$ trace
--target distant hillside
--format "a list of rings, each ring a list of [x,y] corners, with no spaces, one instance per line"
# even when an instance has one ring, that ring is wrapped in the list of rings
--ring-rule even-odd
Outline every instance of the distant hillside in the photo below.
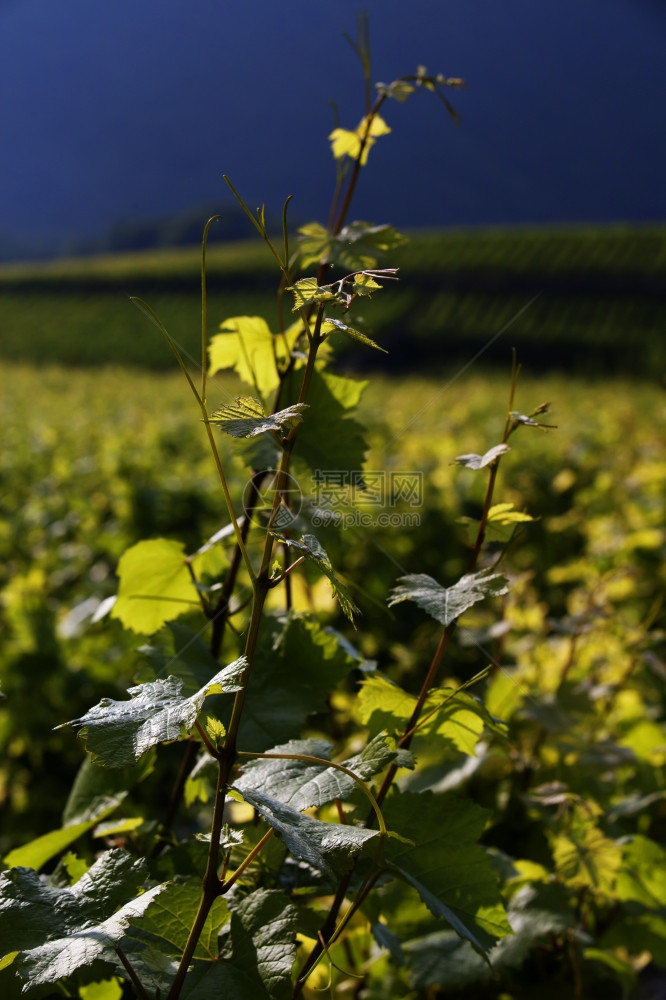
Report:
[[[666,227],[616,227],[604,229],[531,229],[419,232],[390,261],[400,266],[400,283],[353,308],[356,321],[389,351],[389,356],[345,342],[341,347],[341,363],[361,368],[430,369],[462,364],[481,352],[485,364],[507,364],[512,345],[530,368],[661,377],[666,359]],[[85,365],[128,364],[160,369],[172,365],[159,334],[128,301],[130,294],[146,298],[191,357],[199,357],[199,252],[193,247],[132,254],[99,256],[38,264],[6,265],[0,269],[0,356],[17,360]],[[274,263],[259,241],[212,246],[209,252],[209,317],[211,330],[226,317],[243,314],[263,315],[274,328],[276,323],[275,291],[277,282]]]

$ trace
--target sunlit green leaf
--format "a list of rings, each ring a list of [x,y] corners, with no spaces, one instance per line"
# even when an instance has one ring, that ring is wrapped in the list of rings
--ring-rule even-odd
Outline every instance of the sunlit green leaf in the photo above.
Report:
[[[221,370],[233,368],[244,382],[256,389],[261,396],[265,398],[277,388],[279,377],[276,361],[277,341],[263,318],[255,316],[238,316],[226,320],[221,325],[221,332],[211,338],[209,349],[210,371],[211,376]]]
[[[489,713],[482,703],[463,691],[457,692],[451,689],[434,689],[428,696],[421,714],[421,721],[414,733],[414,738],[427,740],[429,746],[438,748],[438,752],[463,753],[474,757],[476,746],[484,731],[489,730],[505,736],[505,729]],[[417,699],[381,675],[372,675],[364,680],[359,692],[356,706],[359,720],[373,732],[384,729],[401,736],[417,704]]]
[[[386,353],[389,353],[374,341],[361,332],[337,319],[329,318],[322,324],[322,332],[330,332],[339,331],[354,340],[365,345]]]
[[[411,600],[442,624],[448,625],[476,603],[488,597],[496,597],[508,593],[507,579],[501,575],[483,572],[463,576],[453,587],[444,588],[431,577],[425,574],[410,574],[400,578],[401,586],[395,587],[388,602],[390,607],[406,600]]]
[[[374,145],[376,138],[391,132],[390,128],[378,114],[371,117],[367,116],[363,118],[354,132],[337,127],[329,136],[332,148],[333,156],[337,159],[347,156],[354,160],[360,158],[361,165],[366,165],[370,149]]]
[[[205,686],[189,698],[182,694],[183,681],[173,676],[129,688],[130,700],[121,702],[106,698],[80,718],[67,723],[78,728],[93,759],[109,767],[122,767],[140,759],[146,751],[160,743],[177,740],[188,734],[192,730],[205,699],[209,694],[237,692],[247,661],[242,657],[220,670]]]
[[[488,512],[488,522],[498,523],[502,525],[507,525],[515,523],[529,522],[535,520],[531,515],[513,510],[514,504],[511,502],[504,502],[493,505]]]
[[[617,874],[615,893],[618,898],[624,901],[636,901],[651,909],[657,909],[666,906],[666,851],[655,842],[646,837],[636,834],[622,847],[622,862]]]
[[[53,888],[32,869],[16,868],[0,875],[0,950],[3,954],[16,950],[22,952],[15,964],[20,976],[30,985],[54,983],[71,975],[75,970],[100,958],[115,961],[115,947],[122,938],[131,920],[141,916],[165,887],[159,885],[138,895],[146,879],[145,863],[134,859],[122,850],[107,851],[72,887]]]
[[[354,221],[344,226],[338,234],[333,234],[317,223],[311,223],[299,229],[301,256],[301,267],[306,268],[323,260],[329,264],[338,265],[348,272],[374,268],[382,255],[405,242],[405,238],[389,225],[374,226],[361,221]]]
[[[571,887],[589,887],[607,892],[613,890],[622,857],[622,850],[616,842],[606,837],[592,822],[576,825],[569,835],[559,835],[552,838],[553,857],[559,876]]]
[[[97,822],[93,819],[65,826],[37,838],[25,845],[12,851],[3,858],[4,864],[8,867],[24,867],[39,870],[47,862],[63,851],[93,826]]]
[[[183,544],[176,541],[161,538],[141,541],[126,551],[120,560],[117,571],[120,581],[117,600],[111,612],[111,616],[120,620],[125,627],[144,634],[151,634],[159,630],[163,624],[191,610],[193,606],[199,606],[199,601],[185,560],[186,556]]]
[[[458,464],[473,470],[479,470],[493,463],[497,458],[511,450],[506,444],[498,444],[482,455],[471,453],[458,456],[453,460],[455,464]]]
[[[210,422],[216,424],[224,431],[234,437],[249,438],[270,431],[281,433],[300,423],[308,404],[296,404],[266,416],[262,402],[250,396],[238,396],[233,403],[227,404],[217,409],[210,418]]]

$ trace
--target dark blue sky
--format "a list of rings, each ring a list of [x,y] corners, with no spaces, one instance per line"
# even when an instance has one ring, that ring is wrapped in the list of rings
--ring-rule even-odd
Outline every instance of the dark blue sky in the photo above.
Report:
[[[334,174],[326,137],[333,125],[328,100],[338,102],[344,126],[355,127],[362,113],[362,74],[341,33],[354,33],[358,7],[369,11],[375,79],[387,81],[424,64],[431,70],[466,78],[467,90],[451,95],[463,119],[457,129],[434,97],[421,92],[405,105],[391,104],[385,115],[394,132],[377,144],[365,171],[354,215],[373,221],[408,226],[666,219],[666,11],[658,0],[381,0],[321,2],[311,0],[123,0],[0,0],[0,240],[9,243],[64,240],[100,232],[122,219],[164,215],[198,205],[227,204],[222,174],[227,173],[249,201],[279,212],[284,196],[293,194],[297,218],[325,218]]]

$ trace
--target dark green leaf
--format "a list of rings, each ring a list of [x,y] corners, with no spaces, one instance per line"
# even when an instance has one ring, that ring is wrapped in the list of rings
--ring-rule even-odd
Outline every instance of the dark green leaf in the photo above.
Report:
[[[410,574],[400,578],[401,586],[395,587],[388,602],[390,607],[406,600],[411,600],[433,617],[446,626],[457,619],[462,613],[478,602],[488,597],[496,597],[509,593],[506,577],[482,571],[474,574],[464,576],[452,587],[444,588],[431,577],[425,574]]]
[[[263,751],[300,735],[306,720],[311,714],[325,710],[328,695],[357,664],[332,634],[328,633],[309,615],[268,615],[264,616],[248,687],[248,692],[239,735],[238,749],[249,751]]]
[[[100,958],[115,960],[114,949],[123,936],[130,921],[140,916],[165,887],[159,885],[137,896],[146,879],[145,863],[134,859],[120,849],[107,852],[71,887],[54,888],[30,869],[16,868],[0,875],[0,951],[4,954],[14,951],[22,952],[16,963],[20,976],[30,985],[54,983],[71,975],[75,970]]]
[[[367,446],[362,425],[348,415],[358,404],[367,383],[317,370],[313,373],[308,400],[311,405],[307,420],[299,428],[293,459],[295,473],[305,488],[306,470],[334,470],[360,477],[364,462]],[[298,372],[291,372],[286,381],[285,387],[289,398],[297,398],[300,387],[300,377]]]
[[[251,761],[243,765],[242,775],[236,782],[236,787],[242,792],[247,789],[270,789],[271,796],[297,810],[301,810],[314,806],[320,806],[337,798],[344,800],[353,792],[357,785],[353,778],[338,769],[298,760],[273,758]],[[399,755],[394,742],[383,733],[377,736],[358,754],[341,763],[365,782],[385,769]],[[321,739],[294,740],[267,751],[272,754],[308,755],[328,759],[332,746]]]
[[[488,812],[471,802],[448,796],[434,796],[430,793],[414,794],[396,792],[387,798],[383,811],[388,828],[402,836],[408,843],[392,839],[387,843],[386,856],[393,871],[415,888],[433,914],[445,918],[456,932],[483,951],[487,951],[501,938],[511,932],[489,857],[477,842],[483,830]]]
[[[353,860],[361,851],[365,843],[378,835],[376,831],[344,824],[325,823],[301,813],[268,795],[255,789],[246,789],[240,793],[276,831],[294,857],[310,865],[334,881],[339,874],[349,868]]]
[[[195,962],[186,979],[182,997],[186,1000],[220,1000],[223,996],[236,1000],[288,1000],[292,995],[291,971],[296,949],[296,911],[284,894],[278,891],[259,889],[241,899],[229,898],[229,907],[232,911],[229,934],[222,939],[221,957],[214,963]]]
[[[183,682],[183,693],[188,696],[194,694],[208,682],[220,669],[220,664],[212,655],[209,648],[202,640],[202,636],[188,626],[178,622],[170,622],[158,633],[150,638],[150,643],[140,647],[139,651],[145,658],[145,662],[134,677],[137,682],[145,682],[168,675],[180,678]]]

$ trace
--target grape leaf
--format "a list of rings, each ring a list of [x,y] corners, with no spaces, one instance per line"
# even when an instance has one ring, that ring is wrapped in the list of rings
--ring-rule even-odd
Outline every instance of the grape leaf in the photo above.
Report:
[[[134,922],[123,943],[123,950],[138,971],[141,965],[141,954],[149,943],[161,954],[178,960],[184,949],[201,900],[201,879],[189,879],[185,882],[170,883],[141,919]],[[193,959],[216,962],[219,952],[217,940],[220,930],[231,920],[227,902],[219,896],[213,904],[200,935]],[[150,985],[151,990],[164,989],[167,984],[161,970],[147,970],[152,972],[150,984],[144,980],[144,986]]]
[[[625,901],[634,900],[651,909],[658,909],[666,906],[666,851],[655,842],[635,833],[623,848],[622,863],[618,874],[615,892],[618,899]]]
[[[266,614],[262,623],[249,682],[246,702],[239,733],[239,748],[248,751],[263,751],[300,735],[303,726],[309,715],[324,710],[329,693],[356,666],[357,661],[349,655],[334,635],[328,633],[309,615]]]
[[[347,155],[353,160],[360,158],[361,166],[366,165],[370,149],[374,144],[377,137],[390,133],[391,129],[379,115],[370,116],[365,116],[354,131],[337,128],[329,135],[334,159],[340,159]]]
[[[487,597],[495,597],[509,593],[506,577],[482,571],[477,573],[463,576],[453,587],[445,588],[427,574],[410,574],[400,578],[401,586],[395,587],[388,602],[390,607],[406,600],[411,600],[437,620],[447,626],[473,605]]]
[[[181,997],[185,1000],[218,1000],[222,997],[232,997],[236,1000],[290,1000],[292,993],[291,971],[296,949],[296,910],[283,893],[276,890],[255,889],[248,897],[230,897],[228,901],[231,917],[229,933],[222,938],[221,957],[215,962],[195,961],[187,976]]]
[[[110,615],[120,620],[125,627],[142,634],[151,634],[159,630],[165,622],[176,618],[200,604],[187,566],[185,550],[182,543],[162,538],[142,541],[128,549],[121,558],[118,567],[119,585],[118,596]]]
[[[483,830],[488,812],[471,802],[444,795],[401,793],[394,791],[383,804],[383,812],[388,827],[404,838],[406,842],[391,838],[386,845],[386,858],[395,874],[414,887],[433,914],[445,918],[456,932],[482,951],[488,951],[498,940],[511,932],[489,856],[477,842]]]
[[[173,676],[129,688],[130,700],[121,702],[106,698],[80,718],[65,724],[79,728],[93,759],[108,767],[122,767],[140,759],[147,750],[160,743],[177,740],[191,731],[208,694],[235,692],[239,689],[239,681],[248,662],[243,656],[224,668],[191,697],[185,697],[182,692],[183,680]]]
[[[85,756],[71,789],[62,817],[64,825],[88,821],[96,822],[107,816],[119,806],[133,787],[153,772],[155,762],[153,753],[143,756],[139,764],[123,768],[108,769],[96,766],[89,756]]]
[[[13,850],[3,858],[3,862],[8,867],[23,867],[38,870],[47,862],[63,851],[81,836],[95,825],[96,819],[90,819],[68,825],[43,835],[20,847]]]
[[[337,798],[345,800],[358,786],[352,777],[335,768],[293,759],[263,758],[243,764],[241,777],[234,784],[240,791],[269,788],[273,797],[295,809],[302,810],[314,806],[320,806]],[[399,756],[394,741],[384,733],[380,733],[358,754],[342,762],[344,766],[366,781],[380,772]],[[328,758],[332,747],[329,743],[316,739],[290,741],[267,752],[273,754],[296,754]],[[401,766],[408,766],[412,763],[410,755],[400,755]]]
[[[503,938],[492,951],[492,968],[473,948],[469,941],[461,939],[450,931],[440,931],[407,941],[403,945],[412,986],[417,989],[436,986],[458,992],[493,980],[493,976],[501,975],[520,968],[536,946],[549,941],[554,933],[560,934],[572,925],[572,913],[562,886],[541,886],[537,891],[528,886],[513,897],[507,913],[513,933]]]
[[[502,455],[510,451],[511,448],[505,444],[500,444],[493,447],[482,456],[474,453],[471,453],[458,456],[453,460],[453,464],[460,464],[467,468],[474,470],[479,470],[489,465]]]
[[[218,425],[224,431],[234,437],[250,438],[269,431],[283,433],[302,421],[307,404],[296,404],[267,416],[260,400],[250,396],[238,396],[234,402],[218,408],[210,418],[210,422]]]
[[[422,715],[423,722],[415,732],[414,740],[425,738],[431,746],[437,746],[438,753],[464,753],[474,757],[476,746],[485,728],[502,736],[506,736],[506,728],[495,720],[480,701],[463,691],[440,688],[431,691],[425,703]],[[357,710],[360,721],[373,732],[384,729],[402,735],[416,705],[416,699],[386,678],[379,675],[374,675],[363,680],[357,701]]]
[[[303,814],[260,790],[246,788],[239,792],[273,828],[294,857],[309,864],[332,880],[349,868],[352,861],[361,851],[365,843],[378,835],[376,831],[344,824],[326,823]]]
[[[334,234],[317,223],[311,223],[299,228],[301,259],[301,267],[304,269],[321,261],[343,267],[346,271],[351,272],[376,267],[380,256],[405,242],[405,238],[389,225],[373,225],[360,221],[354,221],[343,227],[338,234]]]
[[[284,544],[295,549],[316,565],[329,580],[333,596],[337,597],[342,610],[348,619],[353,623],[355,614],[360,614],[360,610],[354,603],[345,587],[336,576],[334,572],[326,551],[314,535],[308,534],[303,535],[299,541],[277,534],[276,535]]]
[[[514,502],[504,502],[493,505],[488,512],[488,523],[498,523],[504,526],[514,523],[530,522],[534,520],[533,517],[525,513],[514,511]]]
[[[285,362],[302,331],[302,322],[294,324],[281,336],[274,336],[263,318],[255,316],[238,316],[226,320],[221,324],[220,333],[211,338],[209,349],[210,374],[232,367],[244,382],[254,388],[262,398],[267,398],[277,388],[279,381],[277,362]]]
[[[220,669],[219,664],[199,634],[185,624],[177,622],[170,622],[150,639],[150,643],[140,647],[139,652],[145,657],[145,661],[137,672],[135,678],[137,682],[146,682],[168,674],[180,678],[183,682],[183,693],[191,696],[207,683]]]
[[[135,860],[125,852],[118,849],[106,852],[72,887],[55,888],[29,868],[14,868],[0,876],[0,952],[21,951],[15,964],[19,974],[29,986],[56,982],[67,977],[80,967],[90,965],[95,959],[115,960],[115,948],[123,936],[130,920],[141,916],[166,886],[158,885],[138,895],[145,882],[147,873],[145,862]]]
[[[551,837],[551,844],[555,866],[559,875],[567,885],[574,887],[590,887],[609,892],[612,891],[621,861],[622,852],[619,845],[605,836],[592,822],[575,824],[568,835],[561,835]]]
[[[338,319],[328,318],[322,323],[322,332],[327,333],[331,333],[335,331],[341,332],[350,338],[365,345],[386,353],[387,351],[366,335]]]
[[[312,470],[336,470],[359,476],[363,467],[366,448],[363,426],[349,414],[358,404],[367,383],[335,375],[328,372],[314,370],[308,400],[311,405],[307,420],[299,428],[297,442],[293,457],[297,477],[301,480],[303,467]],[[298,398],[300,386],[299,372],[291,372],[285,381],[286,398]]]

